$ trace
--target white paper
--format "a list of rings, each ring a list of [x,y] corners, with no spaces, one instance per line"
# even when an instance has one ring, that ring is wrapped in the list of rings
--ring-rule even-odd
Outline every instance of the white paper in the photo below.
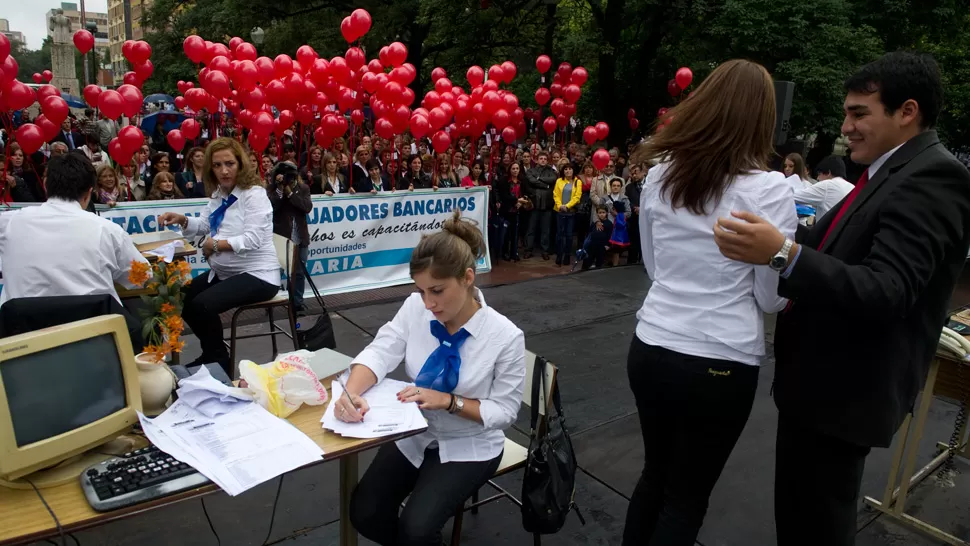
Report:
[[[175,240],[183,237],[182,231],[175,231],[168,229],[161,229],[155,232],[143,233],[131,235],[129,236],[135,245],[150,243]]]
[[[177,390],[178,398],[207,417],[213,418],[233,410],[239,404],[254,401],[252,393],[246,389],[230,387],[212,377],[206,366],[201,366],[199,370],[190,377],[180,381]]]
[[[412,384],[385,378],[384,380],[370,388],[363,396],[370,408],[362,422],[356,423],[348,423],[338,420],[334,413],[334,401],[343,395],[343,388],[337,380],[332,382],[331,402],[321,420],[323,427],[343,436],[358,438],[376,438],[426,428],[427,422],[416,403],[401,403],[396,396],[403,388]]]
[[[144,251],[143,254],[149,256],[153,256],[160,257],[165,263],[171,263],[174,257],[174,254],[180,249],[184,247],[184,241],[180,239],[172,241],[173,242],[163,245],[151,250]]]
[[[256,403],[239,403],[229,412],[210,419],[180,399],[154,420],[139,416],[146,434],[159,448],[175,458],[192,466],[222,488],[227,494],[234,496],[284,473],[320,460],[324,451],[308,437],[289,423],[274,416]]]

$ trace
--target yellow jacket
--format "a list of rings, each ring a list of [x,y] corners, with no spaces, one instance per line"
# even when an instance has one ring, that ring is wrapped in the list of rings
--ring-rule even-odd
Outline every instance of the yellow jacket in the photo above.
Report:
[[[556,183],[553,194],[554,200],[555,212],[560,212],[560,208],[564,205],[569,209],[569,212],[574,212],[576,207],[579,205],[582,195],[582,181],[575,176],[572,182],[559,178]],[[566,185],[571,183],[573,185],[569,201],[565,205],[562,201],[563,192]]]

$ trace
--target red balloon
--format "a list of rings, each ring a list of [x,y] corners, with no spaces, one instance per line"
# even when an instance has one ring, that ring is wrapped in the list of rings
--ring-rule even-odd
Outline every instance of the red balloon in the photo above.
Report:
[[[53,75],[51,71],[49,70],[44,70],[42,73],[42,77],[45,82],[50,82],[52,79]]]
[[[330,59],[329,71],[334,81],[345,85],[350,83],[350,73],[351,71],[346,61],[343,57],[338,56]]]
[[[431,140],[433,149],[438,153],[442,153],[448,149],[451,145],[451,138],[445,131],[438,131],[433,135]]]
[[[355,125],[359,125],[363,123],[364,119],[364,114],[362,110],[356,109],[351,112],[351,120]]]
[[[677,70],[675,77],[675,81],[681,89],[686,89],[691,84],[693,77],[692,71],[686,67],[682,67]]]
[[[661,117],[665,115],[668,111],[668,109],[664,107],[663,107],[659,109],[658,108],[657,117]],[[634,112],[633,115],[628,115],[628,119],[632,119],[636,116]],[[630,109],[630,112],[633,112],[633,109]]]
[[[122,147],[122,150],[132,154],[138,150],[144,142],[144,137],[141,131],[135,126],[130,125],[121,129],[118,134],[117,138]]]
[[[475,66],[470,67],[466,73],[466,78],[470,86],[473,88],[480,86],[484,80],[485,73],[483,69],[479,66],[475,65]]]
[[[135,73],[140,80],[144,81],[151,77],[154,69],[153,64],[149,59],[145,61],[140,63],[134,64],[132,68]]]
[[[11,48],[10,42],[6,35],[0,34],[0,62],[2,62],[9,56]]]
[[[48,96],[42,100],[41,105],[44,115],[54,124],[59,125],[68,117],[69,109],[65,100],[59,96]]]
[[[222,71],[228,74],[232,71],[233,64],[227,56],[218,55],[214,57],[206,64],[209,71],[216,70]]]
[[[32,76],[32,80],[33,80],[35,84],[40,84],[44,81],[40,73],[34,73]]]
[[[372,24],[372,20],[371,16],[367,10],[360,8],[353,10],[350,16],[352,26],[358,38],[362,37],[368,33]]]
[[[600,148],[593,153],[592,158],[592,163],[596,169],[601,170],[605,168],[609,163],[610,159],[610,155],[608,151],[604,148]]]
[[[253,132],[267,137],[272,131],[274,126],[274,118],[269,112],[261,111],[255,114],[253,118],[251,130]]]
[[[552,62],[550,58],[546,55],[540,55],[536,60],[536,68],[540,74],[545,74],[551,67]]]
[[[288,55],[282,54],[277,56],[274,60],[275,74],[277,78],[283,78],[292,73],[294,68],[293,65],[293,60]]]
[[[435,83],[435,89],[439,94],[450,93],[453,86],[451,81],[447,78],[443,77],[438,79]]]
[[[557,122],[555,118],[549,115],[543,122],[543,128],[547,134],[555,133],[557,126]]]
[[[569,84],[563,88],[563,96],[567,103],[574,104],[578,101],[581,95],[581,90],[579,86],[575,84]]]
[[[554,115],[558,116],[565,113],[565,102],[561,99],[554,99],[551,103],[550,108]]]
[[[506,126],[502,131],[501,135],[504,142],[510,143],[515,141],[517,137],[517,132],[515,128],[511,126]]]
[[[124,115],[131,117],[137,115],[140,111],[143,105],[144,99],[143,95],[137,87],[126,84],[119,87],[116,91],[124,98],[125,104],[123,111]]]
[[[492,123],[497,129],[501,130],[507,127],[511,121],[511,116],[507,111],[503,109],[498,109],[492,116]]]
[[[296,55],[298,62],[305,66],[310,66],[318,56],[317,52],[309,45],[302,45],[296,50]]]
[[[49,119],[44,114],[40,114],[34,119],[33,123],[39,127],[43,133],[45,141],[49,141],[57,135],[59,131],[59,124],[56,124]]]
[[[570,82],[576,85],[581,86],[588,80],[588,73],[586,69],[582,67],[576,67],[572,72],[570,76]]]
[[[340,30],[342,35],[347,42],[350,43],[354,42],[359,36],[356,34],[352,20],[350,16],[346,16],[342,21],[340,25]]]
[[[639,126],[639,120],[636,118],[629,118],[629,125],[630,129],[635,131]]]
[[[568,122],[568,118],[565,114],[561,114],[556,116],[556,121],[560,128],[565,128]]]
[[[405,63],[408,52],[406,46],[399,42],[394,42],[388,46],[387,53],[387,58],[391,66],[398,67]]]
[[[135,42],[131,48],[129,57],[126,58],[134,64],[138,64],[143,63],[149,60],[152,53],[152,47],[145,41],[140,40]]]
[[[609,125],[605,122],[601,121],[595,124],[595,128],[599,140],[604,140],[608,137],[609,133]]]
[[[550,93],[553,97],[563,97],[563,86],[559,83],[555,82],[550,85],[549,89]]]
[[[195,140],[199,135],[201,131],[200,124],[193,118],[187,118],[181,123],[180,128],[183,136],[190,140]]]
[[[428,120],[433,130],[441,129],[448,121],[448,116],[439,106],[431,109],[428,116]]]
[[[558,67],[556,75],[559,76],[562,81],[565,82],[570,78],[572,71],[572,67],[568,62],[563,62]]]
[[[3,96],[10,108],[14,110],[19,110],[30,107],[35,102],[36,98],[34,90],[21,82],[14,80],[4,91]]]
[[[258,70],[254,62],[249,60],[245,60],[237,63],[234,68],[232,74],[232,81],[236,88],[243,91],[251,91],[256,88],[258,80]]]
[[[123,79],[123,83],[126,84],[136,86],[136,87],[141,85],[141,81],[138,76],[134,71],[129,71],[124,74]]]
[[[505,83],[508,84],[513,80],[517,72],[517,68],[515,64],[511,61],[506,61],[500,64],[505,78]]]
[[[61,93],[58,89],[51,85],[43,85],[36,89],[35,94],[36,92],[37,101],[43,103],[44,99],[51,97],[61,97]]]
[[[258,80],[264,85],[268,84],[271,81],[276,78],[276,74],[274,62],[267,57],[259,57],[254,62],[258,71]]]
[[[636,117],[636,113],[634,109],[632,108],[630,108],[627,113],[628,120],[629,119]],[[663,114],[658,114],[658,116],[661,115]]]
[[[345,58],[349,68],[352,70],[358,70],[366,64],[366,58],[363,50],[358,47],[350,47],[345,54]]]
[[[130,54],[135,42],[134,40],[125,40],[121,48],[122,54],[125,59],[129,59]]]
[[[195,64],[201,63],[206,52],[206,45],[204,40],[197,35],[189,35],[183,42],[183,49],[186,55]]]
[[[432,70],[431,75],[431,79],[432,83],[436,84],[438,80],[442,79],[447,77],[447,74],[444,68],[437,67]]]
[[[591,126],[587,126],[583,132],[583,138],[587,145],[591,146],[599,139],[598,134],[596,128]]]
[[[235,46],[233,50],[234,57],[238,60],[243,61],[249,60],[250,61],[255,61],[257,57],[257,51],[254,45],[247,42],[242,42]]]
[[[208,73],[208,85],[206,90],[218,99],[225,99],[229,97],[231,93],[231,89],[229,77],[224,72],[217,70],[213,70]]]
[[[677,83],[674,79],[670,79],[667,85],[667,89],[668,93],[671,97],[675,97],[681,93],[682,89]]]
[[[268,147],[269,141],[269,133],[264,134],[253,132],[251,132],[248,138],[249,145],[255,152],[261,153]]]
[[[503,69],[498,65],[493,65],[488,69],[489,80],[493,80],[497,82],[504,82],[505,76]]]
[[[504,101],[496,91],[487,91],[483,97],[483,103],[486,111],[490,117],[497,111],[504,106]]]
[[[535,92],[535,99],[537,103],[541,106],[543,106],[550,102],[551,96],[549,89],[541,87]]]
[[[395,131],[394,127],[391,121],[384,118],[376,120],[375,127],[375,131],[381,138],[390,139],[394,137]]]
[[[0,87],[4,86],[15,79],[19,70],[19,66],[16,60],[13,56],[8,55],[3,61],[0,61]]]
[[[184,110],[186,106],[186,101],[185,97],[181,96],[175,98],[174,102],[176,109],[180,110]]]
[[[424,137],[432,131],[433,127],[426,117],[419,115],[413,115],[411,118],[409,128],[412,135],[419,139]]]
[[[33,123],[27,123],[20,126],[15,132],[16,140],[21,146],[25,154],[29,155],[37,152],[46,140],[42,129]]]
[[[88,53],[94,46],[94,36],[88,31],[84,29],[78,29],[73,36],[73,42],[75,46],[82,55]]]

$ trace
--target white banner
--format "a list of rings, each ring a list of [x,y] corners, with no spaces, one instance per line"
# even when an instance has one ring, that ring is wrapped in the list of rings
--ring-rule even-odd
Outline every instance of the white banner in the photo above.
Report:
[[[313,210],[307,215],[310,238],[308,268],[317,287],[324,294],[351,292],[411,283],[408,266],[411,254],[422,235],[437,232],[456,208],[462,210],[462,216],[478,225],[487,241],[488,187],[406,191],[364,195],[313,196]],[[171,211],[199,217],[207,202],[204,198],[172,201],[149,201],[121,203],[99,215],[117,223],[131,235],[158,231],[157,216],[163,212]],[[208,266],[200,251],[186,259],[192,267],[194,276],[208,272]],[[490,256],[486,253],[476,266],[478,272],[491,271]],[[195,247],[201,246],[202,237],[191,241]],[[307,285],[307,296],[313,294]]]

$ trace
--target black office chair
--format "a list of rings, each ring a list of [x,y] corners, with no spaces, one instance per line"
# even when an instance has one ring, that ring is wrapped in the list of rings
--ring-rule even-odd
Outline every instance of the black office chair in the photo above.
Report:
[[[135,355],[142,352],[144,344],[139,322],[127,312],[121,304],[110,295],[90,295],[86,296],[64,296],[19,298],[11,299],[0,306],[0,338],[17,335],[45,328],[110,314],[118,314],[125,318]]]

